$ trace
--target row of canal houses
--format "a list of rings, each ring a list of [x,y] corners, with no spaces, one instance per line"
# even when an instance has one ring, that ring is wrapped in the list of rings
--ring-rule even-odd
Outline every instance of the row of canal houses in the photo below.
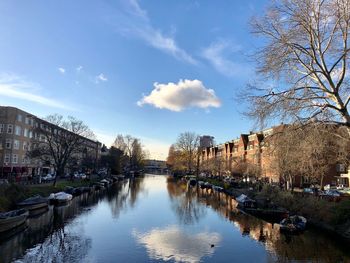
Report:
[[[287,125],[285,123],[259,132],[251,132],[248,134],[242,134],[237,138],[219,145],[207,147],[202,147],[200,161],[204,168],[206,163],[216,163],[216,173],[230,175],[248,175],[246,176],[256,175],[268,182],[272,183],[276,183],[280,182],[280,177],[271,164],[273,160],[274,156],[271,145],[274,145],[274,134],[282,132]],[[325,176],[324,180],[324,184],[342,185],[349,186],[350,176],[350,168],[347,172],[344,165],[340,164],[336,165],[330,165],[329,170]],[[308,180],[302,176],[297,176],[295,179],[295,185],[300,186]]]
[[[258,132],[251,132],[248,134],[242,134],[237,138],[227,142],[215,146],[202,148],[201,157],[201,164],[214,160],[218,161],[221,166],[222,173],[233,174],[242,174],[242,168],[247,169],[255,169],[259,170],[260,175],[268,181],[271,182],[278,182],[279,178],[278,175],[274,174],[270,166],[271,160],[271,155],[268,150],[269,148],[270,142],[269,138],[275,133],[282,130],[285,125],[283,124]]]

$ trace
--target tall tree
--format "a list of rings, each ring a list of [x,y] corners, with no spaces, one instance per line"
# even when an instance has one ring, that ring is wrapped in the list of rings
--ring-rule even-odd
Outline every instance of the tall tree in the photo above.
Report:
[[[101,165],[110,168],[112,174],[120,174],[122,171],[122,164],[124,156],[123,151],[117,148],[112,146],[108,151],[108,154],[103,156],[101,156]]]
[[[127,158],[128,160],[127,168],[130,169],[139,169],[143,166],[144,160],[148,157],[148,153],[147,152],[143,147],[141,141],[137,138],[135,138],[130,135],[117,135],[117,136],[113,145],[116,148],[122,151]]]
[[[32,147],[29,153],[30,157],[37,159],[39,159],[44,162],[49,162],[53,163],[56,175],[54,182],[55,186],[57,178],[63,175],[65,169],[70,160],[80,161],[89,154],[90,149],[87,138],[94,139],[95,137],[93,133],[86,124],[82,121],[70,116],[65,120],[62,115],[55,114],[54,115],[50,115],[45,118],[45,122],[40,124],[35,128],[32,143]]]
[[[349,54],[350,0],[274,0],[272,5],[263,16],[252,20],[252,32],[264,38],[264,45],[256,54],[258,68],[257,72],[264,78],[264,83],[257,83],[248,85],[248,91],[245,95],[250,101],[251,108],[248,114],[263,123],[269,119],[279,118],[296,121],[307,121],[311,119],[331,123],[335,123],[346,126],[350,135],[350,115],[349,110],[350,94]]]
[[[310,182],[318,182],[322,188],[325,176],[338,164],[347,165],[349,160],[349,141],[345,140],[346,128],[335,125],[327,125],[319,123],[312,123],[306,126],[298,126],[296,125],[286,126],[283,131],[269,137],[264,142],[269,144],[268,149],[269,156],[273,156],[270,162],[270,168],[277,172],[286,184],[291,187],[294,185],[296,176],[302,176]]]
[[[198,151],[199,145],[199,135],[196,134],[192,132],[184,132],[179,135],[175,144],[175,150],[179,151],[186,164],[186,167],[188,172],[192,172],[194,167],[193,163],[196,163]]]
[[[181,151],[176,149],[174,144],[172,144],[169,148],[169,150],[167,160],[166,162],[168,167],[169,168],[174,172],[178,172],[186,170],[186,165],[184,155]]]

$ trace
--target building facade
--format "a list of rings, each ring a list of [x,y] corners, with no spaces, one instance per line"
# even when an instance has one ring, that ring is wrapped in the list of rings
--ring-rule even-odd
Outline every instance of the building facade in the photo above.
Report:
[[[281,182],[281,178],[274,164],[276,156],[274,152],[276,146],[276,140],[277,136],[272,136],[282,132],[287,125],[283,124],[257,132],[251,132],[248,134],[242,134],[237,138],[219,145],[205,148],[201,150],[200,160],[203,171],[213,172],[217,175],[226,175],[252,177],[258,177],[263,180],[268,182],[275,183]],[[341,165],[329,165],[329,169],[325,175],[323,185],[328,184],[336,184],[340,182],[348,187],[349,181],[347,174],[341,174],[346,168],[340,169]],[[295,175],[295,185],[299,186],[307,182],[307,178],[302,175]],[[218,164],[221,169],[218,169]]]
[[[68,132],[59,127],[20,109],[14,107],[0,106],[0,177],[6,177],[10,175],[19,176],[26,176],[51,173],[53,172],[53,166],[49,159],[47,162],[45,162],[29,158],[28,154],[33,146],[33,141],[38,140],[45,140],[44,136],[38,132],[41,129],[48,129],[63,130],[63,132]],[[80,154],[83,156],[88,156],[97,161],[99,159],[101,152],[101,145],[98,141],[94,141],[84,137],[85,150]]]

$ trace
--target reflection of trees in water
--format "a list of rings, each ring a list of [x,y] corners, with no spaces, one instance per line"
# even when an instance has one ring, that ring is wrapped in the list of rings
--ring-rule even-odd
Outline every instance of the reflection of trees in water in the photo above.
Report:
[[[79,231],[79,233],[66,232],[63,226],[57,229],[41,244],[29,250],[21,261],[24,262],[55,262],[59,263],[72,262],[83,262],[88,252],[91,247],[91,239],[87,238]]]
[[[301,261],[330,262],[350,262],[349,253],[344,249],[340,249],[339,245],[330,237],[321,233],[308,230],[299,235],[289,236],[280,233],[278,225],[269,223],[253,216],[242,213],[235,208],[236,204],[230,197],[223,193],[219,194],[200,190],[198,200],[210,206],[223,216],[229,219],[232,223],[238,227],[243,236],[248,236],[256,241],[263,242],[266,248],[270,253],[268,262],[288,262],[296,260]]]
[[[129,180],[129,195],[130,195],[129,199],[129,203],[131,207],[135,207],[134,206],[136,203],[139,195],[146,190],[144,186],[144,177],[140,177],[138,178]]]
[[[174,182],[168,181],[167,187],[171,202],[172,209],[174,210],[180,222],[184,224],[193,224],[199,221],[206,214],[206,210],[204,206],[197,201],[197,193],[196,188],[191,188],[186,191],[184,185],[180,182]]]
[[[114,185],[112,191],[109,191],[107,196],[109,205],[114,218],[118,218],[120,214],[123,210],[127,209],[127,206],[134,207],[137,201],[140,194],[145,191],[144,182],[144,177],[133,179],[129,179],[125,181],[120,182]]]

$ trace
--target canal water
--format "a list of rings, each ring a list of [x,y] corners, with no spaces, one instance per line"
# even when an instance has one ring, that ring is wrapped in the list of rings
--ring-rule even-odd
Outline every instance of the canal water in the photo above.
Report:
[[[6,240],[0,241],[0,262],[55,262],[59,263],[76,262],[232,262],[350,262],[350,253],[345,244],[323,233],[310,229],[301,235],[289,236],[280,234],[278,226],[239,212],[235,207],[236,203],[229,196],[199,189],[187,189],[185,184],[177,183],[165,176],[147,175],[142,178],[126,180],[113,185],[105,192],[79,196],[66,206],[52,207],[47,211],[28,220],[26,229]]]

